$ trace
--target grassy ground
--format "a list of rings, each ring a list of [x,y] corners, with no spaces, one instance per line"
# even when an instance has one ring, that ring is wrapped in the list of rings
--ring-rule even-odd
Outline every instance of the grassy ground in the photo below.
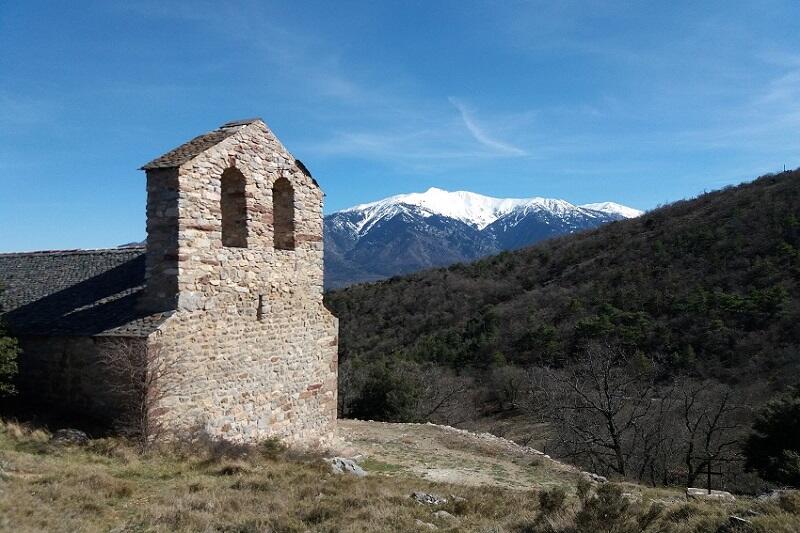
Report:
[[[116,439],[95,440],[84,446],[67,446],[51,443],[48,433],[11,423],[0,423],[0,529],[4,531],[220,531],[237,532],[260,531],[429,531],[435,527],[443,531],[525,532],[546,531],[639,532],[727,531],[730,514],[748,517],[753,531],[776,532],[800,531],[800,499],[791,496],[770,504],[742,500],[727,505],[683,502],[674,497],[675,493],[609,485],[592,488],[567,475],[561,485],[550,484],[545,491],[533,482],[526,490],[507,488],[498,483],[479,486],[436,482],[416,476],[391,456],[382,456],[376,447],[362,463],[373,472],[365,478],[333,475],[319,456],[291,454],[274,445],[248,449],[208,445],[166,449],[140,454],[130,443]],[[438,507],[418,504],[410,497],[411,491],[424,491],[448,498],[448,503]],[[456,437],[441,449],[457,452],[462,446],[483,450],[484,443],[463,443]],[[437,510],[446,510],[453,518],[433,515]],[[408,426],[402,432],[413,436],[414,430]]]
[[[530,449],[490,435],[476,435],[441,426],[418,424],[379,423],[351,420],[340,420],[339,430],[353,446],[355,452],[364,456],[364,463],[367,470],[383,472],[388,475],[411,475],[429,480],[460,485],[485,486],[528,490],[532,487],[540,488],[563,487],[568,491],[573,489],[578,479],[580,471],[573,467],[550,459]]]

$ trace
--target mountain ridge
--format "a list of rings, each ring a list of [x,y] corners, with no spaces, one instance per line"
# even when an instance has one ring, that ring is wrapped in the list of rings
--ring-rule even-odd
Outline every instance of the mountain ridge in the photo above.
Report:
[[[664,373],[687,372],[733,381],[758,374],[779,389],[800,367],[800,196],[800,171],[796,170],[672,203],[639,217],[464,264],[435,269],[328,293],[325,301],[341,321],[341,360],[351,357],[375,358],[390,355],[451,365],[484,367],[497,358],[520,364],[558,365],[574,356],[585,343],[598,339],[618,343],[658,359]]]
[[[433,187],[422,193],[401,194],[335,212],[325,217],[325,234],[326,288],[337,288],[357,282],[370,281],[458,262],[468,261],[503,251],[526,246],[547,238],[592,228],[606,223],[641,215],[641,211],[612,202],[574,205],[564,200],[540,197],[524,198],[496,198],[465,191],[451,192]]]
[[[332,216],[342,213],[352,213],[363,212],[367,214],[363,219],[368,222],[376,217],[385,214],[384,210],[401,205],[420,207],[432,215],[436,214],[459,220],[483,229],[498,219],[518,209],[546,209],[555,213],[561,213],[574,209],[580,209],[607,214],[614,214],[630,218],[642,215],[643,211],[613,202],[604,202],[576,205],[561,199],[540,197],[520,198],[498,198],[463,190],[449,191],[435,187],[431,187],[423,193],[410,193],[394,195],[383,199],[354,206],[335,212],[327,216]],[[360,231],[367,224],[363,224],[358,227]]]

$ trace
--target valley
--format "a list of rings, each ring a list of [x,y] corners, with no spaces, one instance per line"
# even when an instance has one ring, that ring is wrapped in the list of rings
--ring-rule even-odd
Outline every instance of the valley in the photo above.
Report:
[[[551,429],[549,438],[539,441],[549,452],[608,476],[655,484],[693,483],[711,460],[725,468],[719,483],[739,491],[760,492],[768,485],[747,468],[743,448],[759,410],[771,399],[793,391],[800,368],[800,172],[793,170],[672,204],[633,218],[479,260],[329,292],[325,301],[341,320],[340,411],[343,415],[392,421],[431,421],[470,428],[486,428],[522,442],[540,438],[540,432],[527,430],[544,421]]]

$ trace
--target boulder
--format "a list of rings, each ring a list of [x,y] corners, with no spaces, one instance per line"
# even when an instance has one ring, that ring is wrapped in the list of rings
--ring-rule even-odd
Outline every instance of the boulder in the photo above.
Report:
[[[447,499],[431,494],[426,493],[422,492],[413,492],[410,496],[420,504],[435,505],[442,505],[447,503]]]
[[[432,530],[437,530],[438,528],[436,525],[431,523],[425,522],[419,519],[415,519],[415,523],[417,527]]]
[[[367,472],[354,461],[350,459],[339,457],[333,457],[335,458],[325,459],[325,461],[330,465],[332,473],[339,474],[347,474],[354,475],[358,477],[363,477],[367,475]]]
[[[59,444],[63,444],[82,445],[88,443],[89,439],[88,435],[84,432],[80,430],[69,428],[57,430],[52,437],[52,441]]]
[[[439,510],[432,513],[433,517],[438,519],[445,520],[452,520],[456,519],[456,517],[448,512],[444,510]]]
[[[758,495],[756,499],[761,502],[768,502],[772,503],[780,501],[781,491],[779,490],[772,490],[772,491]]]
[[[776,489],[769,492],[762,494],[757,497],[757,501],[764,502],[776,503],[780,501],[782,497],[792,491],[784,489]]]
[[[608,479],[606,477],[593,473],[584,471],[580,474],[587,478],[594,483],[598,483],[603,484],[608,482]]]
[[[708,489],[696,488],[690,488],[692,487],[686,489],[686,493],[687,499],[729,502],[735,501],[735,497],[729,492],[718,490],[713,490],[709,493]]]

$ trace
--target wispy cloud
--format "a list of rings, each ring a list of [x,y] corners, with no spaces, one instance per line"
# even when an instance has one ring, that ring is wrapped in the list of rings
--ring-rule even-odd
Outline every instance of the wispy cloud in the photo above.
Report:
[[[459,112],[464,125],[470,133],[474,139],[484,146],[501,154],[520,156],[527,155],[526,151],[520,148],[493,138],[477,123],[471,113],[463,103],[453,97],[449,97],[449,101]]]
[[[467,165],[476,160],[526,156],[526,151],[496,137],[491,128],[477,120],[469,107],[455,99],[445,100],[428,96],[424,84],[401,69],[388,71],[384,64],[379,73],[355,67],[346,58],[346,48],[289,20],[279,20],[273,12],[257,2],[245,0],[246,9],[202,1],[189,8],[172,0],[137,0],[124,7],[146,17],[177,20],[210,33],[216,39],[227,39],[252,51],[250,58],[263,63],[272,77],[269,86],[277,98],[302,107],[302,113],[311,115],[321,129],[315,137],[306,139],[299,145],[305,152],[327,156],[348,157],[379,162],[390,166],[427,172]],[[518,131],[528,123],[525,113],[504,115],[504,130]],[[291,94],[281,94],[281,87],[290,87]]]
[[[173,0],[136,0],[118,8],[151,18],[177,20],[204,30],[218,38],[227,39],[252,51],[252,58],[263,63],[273,77],[281,79],[284,84],[291,84],[296,96],[302,93],[310,99],[328,99],[333,101],[354,103],[362,101],[370,95],[354,80],[343,74],[336,46],[321,40],[313,33],[296,26],[291,26],[277,19],[273,11],[264,3],[253,0],[227,4],[204,0],[187,5]]]

